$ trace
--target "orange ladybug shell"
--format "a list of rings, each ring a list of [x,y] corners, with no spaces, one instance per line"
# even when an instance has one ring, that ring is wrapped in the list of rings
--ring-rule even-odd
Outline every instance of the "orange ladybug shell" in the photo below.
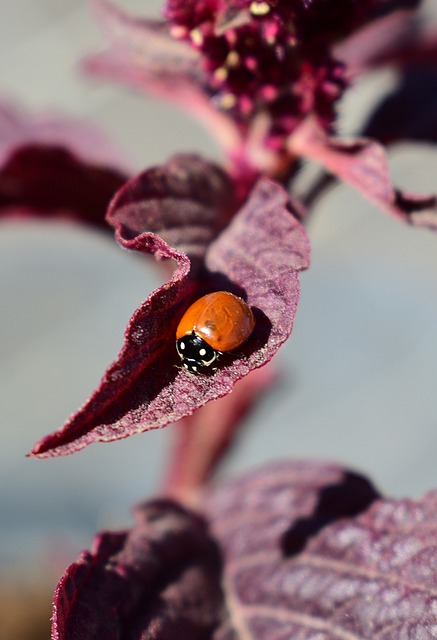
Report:
[[[221,291],[205,295],[190,306],[182,318],[177,328],[176,335],[177,340],[184,336],[193,332],[204,340],[210,346],[221,353],[234,350],[247,340],[254,328],[255,322],[252,312],[245,301],[229,292]]]

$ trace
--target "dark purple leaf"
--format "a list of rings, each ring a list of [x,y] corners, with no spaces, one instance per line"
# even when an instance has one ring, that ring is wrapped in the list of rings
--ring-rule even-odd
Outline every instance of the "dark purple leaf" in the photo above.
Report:
[[[140,508],[134,528],[123,534],[101,534],[92,553],[85,553],[68,570],[56,590],[53,640],[114,640],[118,638],[168,640],[175,638],[211,640],[296,640],[434,640],[437,630],[437,491],[416,501],[381,499],[367,479],[338,465],[303,461],[271,463],[263,468],[206,490],[197,506],[208,522],[209,530],[200,519],[171,503],[153,502]]]
[[[155,501],[136,508],[136,523],[130,531],[119,533],[104,533],[99,535],[91,552],[84,552],[75,564],[70,566],[58,585],[55,596],[52,632],[52,640],[120,640],[127,638],[141,640],[206,639],[221,619],[223,600],[220,581],[221,567],[219,552],[202,519],[171,502]]]
[[[430,493],[421,500],[376,500],[378,494],[366,480],[337,466],[298,462],[272,464],[257,472],[223,484],[206,494],[204,502],[212,531],[221,546],[224,562],[224,581],[228,618],[214,634],[214,640],[237,639],[268,640],[280,638],[331,640],[335,638],[346,640],[433,640],[437,632],[437,492]]]
[[[289,138],[289,153],[309,158],[322,165],[327,171],[355,188],[378,206],[398,219],[411,224],[437,230],[437,201],[435,196],[421,196],[396,190],[391,184],[385,149],[378,143],[368,139],[341,140],[328,136],[313,119],[309,119]]]
[[[228,223],[237,208],[234,185],[223,170],[195,155],[177,155],[161,167],[151,168],[129,182],[117,195],[108,213],[108,222],[116,229],[116,236],[121,245],[128,249],[137,248],[131,244],[147,234],[156,234],[168,245],[178,252],[188,255],[191,260],[202,261],[209,245],[220,229]]]
[[[224,231],[206,248],[209,242],[231,210],[232,185],[217,168],[193,157],[180,157],[164,168],[147,172],[130,182],[112,203],[109,218],[117,227],[117,238],[125,248],[153,254],[159,259],[172,258],[179,265],[172,278],[148,298],[132,317],[126,331],[125,344],[116,361],[109,367],[98,388],[84,406],[58,431],[46,437],[35,446],[31,455],[46,457],[74,452],[95,441],[109,441],[166,425],[192,413],[206,403],[228,394],[238,380],[269,361],[291,332],[299,295],[298,272],[309,265],[309,243],[304,229],[292,214],[288,195],[279,185],[267,179],[260,180],[247,202]],[[220,368],[211,375],[194,375],[180,367],[175,348],[175,330],[180,318],[193,299],[208,291],[226,289],[245,297],[254,312],[256,323],[254,332],[238,354],[223,358]],[[163,238],[171,239],[176,247],[171,247]],[[181,250],[190,252],[193,259],[192,270],[189,256]]]
[[[115,170],[86,163],[74,156],[64,148],[41,145],[27,145],[18,148],[10,154],[0,170],[0,217],[28,217],[32,216],[71,219],[79,220],[109,230],[105,217],[106,211],[110,201],[115,193],[124,183],[126,178]]]

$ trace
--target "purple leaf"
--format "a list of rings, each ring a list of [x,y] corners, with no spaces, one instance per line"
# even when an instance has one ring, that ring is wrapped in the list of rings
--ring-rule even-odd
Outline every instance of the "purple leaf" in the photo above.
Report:
[[[109,367],[98,388],[84,406],[58,431],[46,437],[36,445],[30,455],[42,457],[72,453],[95,441],[110,441],[166,425],[192,413],[206,403],[228,394],[238,380],[269,361],[291,332],[299,295],[298,272],[309,265],[309,243],[304,229],[292,214],[289,199],[283,188],[268,179],[260,180],[247,202],[224,231],[209,245],[212,238],[232,210],[232,186],[218,168],[191,156],[177,158],[163,168],[149,171],[128,183],[112,203],[108,217],[116,227],[117,238],[125,248],[153,254],[159,259],[174,258],[178,267],[172,278],[145,301],[133,315],[126,330],[125,343],[116,361]],[[214,374],[196,376],[180,367],[175,348],[175,330],[180,318],[193,299],[208,291],[226,289],[244,296],[254,312],[256,323],[254,332],[239,352],[223,359],[222,364]],[[165,239],[171,240],[176,247],[169,246]]]
[[[87,640],[120,638],[166,640],[173,638],[224,640],[266,640],[277,639],[317,640],[434,640],[437,630],[437,491],[416,501],[381,499],[367,479],[338,465],[304,461],[272,463],[256,471],[206,490],[198,505],[209,526],[172,503],[154,502],[141,506],[133,529],[123,534],[101,534],[92,553],[84,553],[61,580],[55,595],[53,640]]]
[[[124,183],[126,178],[114,170],[87,163],[79,159],[63,148],[43,145],[29,145],[20,147],[11,153],[0,169],[0,217],[19,218],[35,216],[77,220],[110,230],[105,218],[107,207],[114,194]]]
[[[378,143],[364,138],[345,141],[330,137],[324,132],[314,119],[309,119],[289,138],[289,151],[293,154],[309,158],[322,165],[327,171],[355,188],[378,206],[398,219],[411,224],[437,230],[437,201],[435,196],[421,196],[396,190],[391,184],[387,160],[384,148]]]
[[[186,154],[175,156],[162,167],[151,168],[129,182],[117,195],[108,212],[108,221],[116,230],[116,236],[121,245],[128,249],[136,249],[135,242],[156,234],[168,245],[178,252],[188,255],[191,260],[202,261],[209,245],[220,229],[228,223],[237,208],[234,185],[223,170],[195,155]]]
[[[55,596],[52,632],[52,640],[119,640],[123,638],[158,640],[201,639],[207,638],[220,619],[223,599],[220,583],[221,569],[219,551],[208,533],[206,525],[200,518],[171,502],[157,501],[136,508],[136,524],[130,531],[119,533],[103,533],[96,540],[92,552],[84,552],[75,564],[70,566],[58,585]]]
[[[437,631],[437,584],[436,580],[437,536],[437,492],[431,493],[416,502],[408,500],[376,500],[377,494],[370,484],[362,478],[337,466],[300,462],[272,464],[257,472],[223,484],[207,493],[204,501],[212,530],[222,550],[224,561],[223,581],[229,619],[214,633],[214,640],[245,638],[260,640],[281,638],[330,640],[334,638],[369,640],[433,640]]]

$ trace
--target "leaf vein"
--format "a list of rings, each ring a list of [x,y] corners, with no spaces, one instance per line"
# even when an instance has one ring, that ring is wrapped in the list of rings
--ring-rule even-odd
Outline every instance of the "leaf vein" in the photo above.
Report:
[[[313,555],[302,553],[298,557],[290,558],[286,558],[282,557],[279,550],[275,550],[258,552],[248,555],[241,559],[229,564],[232,574],[236,574],[243,569],[249,569],[253,567],[267,566],[273,563],[288,563],[290,567],[304,566],[308,565],[317,569],[329,569],[337,573],[346,573],[355,577],[363,577],[372,580],[379,580],[393,585],[415,590],[426,594],[429,596],[437,598],[437,590],[422,584],[412,582],[402,579],[398,576],[392,573],[382,573],[370,568],[364,567],[344,561],[327,558],[313,554]]]

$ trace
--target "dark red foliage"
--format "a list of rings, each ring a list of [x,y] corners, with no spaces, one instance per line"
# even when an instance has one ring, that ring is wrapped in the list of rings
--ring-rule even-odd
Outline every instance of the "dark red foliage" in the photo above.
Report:
[[[121,640],[125,638],[178,640],[182,639],[202,640],[208,637],[221,618],[223,599],[220,582],[221,562],[218,548],[208,533],[206,525],[202,519],[171,502],[155,501],[138,507],[135,512],[136,524],[129,532],[101,534],[96,540],[92,552],[84,552],[75,564],[71,565],[59,584],[55,596],[52,633],[52,640]]]
[[[115,193],[126,181],[126,177],[114,170],[82,161],[64,148],[43,145],[31,144],[14,149],[0,169],[0,216],[35,216],[73,219],[110,230],[105,218],[106,211],[110,201]]]
[[[431,493],[418,501],[381,499],[365,478],[336,465],[304,462],[273,463],[253,473],[221,484],[206,492],[199,507],[209,525],[209,534],[201,520],[169,503],[151,503],[140,508],[140,518],[129,533],[99,535],[93,553],[85,553],[67,571],[56,590],[53,640],[116,638],[167,640],[173,638],[219,640],[290,638],[302,640],[337,638],[371,640],[433,640],[437,630],[437,492]]]
[[[185,154],[174,157],[162,167],[151,168],[130,181],[117,195],[112,203],[107,216],[108,222],[114,227],[118,241],[127,248],[131,248],[129,243],[137,239],[146,232],[156,234],[169,245],[190,257],[191,261],[202,261],[210,243],[231,219],[240,204],[237,198],[234,183],[221,168],[195,155]]]
[[[305,156],[314,160],[335,177],[341,179],[355,188],[382,209],[399,220],[417,226],[437,230],[437,197],[433,195],[424,196],[403,192],[394,188],[391,183],[386,154],[383,146],[369,139],[358,139],[342,140],[328,136],[314,120],[308,120],[289,139],[289,152]]]
[[[227,171],[193,155],[178,156],[162,167],[150,169],[123,185],[123,175],[105,169],[66,144],[40,139],[37,126],[28,126],[30,145],[23,145],[24,125],[0,110],[0,211],[74,217],[99,225],[114,193],[106,218],[123,248],[153,255],[175,270],[166,283],[152,293],[131,317],[120,353],[91,397],[63,428],[42,439],[29,455],[47,457],[72,453],[93,442],[116,440],[180,420],[180,439],[166,489],[173,495],[196,501],[199,516],[166,499],[141,505],[136,512],[136,522],[130,531],[100,534],[94,547],[68,569],[55,594],[52,640],[186,640],[333,640],[430,640],[437,637],[437,492],[417,501],[381,499],[369,481],[336,465],[305,463],[275,463],[257,472],[206,490],[199,490],[234,435],[240,420],[272,378],[260,368],[270,361],[292,330],[299,296],[298,272],[309,265],[309,243],[301,222],[305,212],[270,175],[286,183],[294,177],[302,159],[315,160],[333,177],[344,180],[398,219],[437,230],[436,198],[407,194],[392,187],[383,146],[366,138],[345,141],[333,137],[336,104],[353,75],[364,68],[390,62],[411,75],[411,66],[436,60],[436,32],[424,34],[410,11],[419,0],[167,0],[165,21],[135,19],[102,0],[96,0],[97,13],[111,42],[111,50],[89,60],[87,68],[180,103],[209,125],[225,150]],[[245,299],[255,315],[255,330],[237,352],[222,355],[218,370],[197,376],[181,368],[175,347],[175,328],[186,309],[198,296],[217,290],[231,291]],[[394,141],[406,135],[426,140],[435,129],[435,115],[410,107],[409,86],[368,125],[381,140]],[[405,132],[394,118],[392,133],[384,125],[392,110],[402,116]]]
[[[84,406],[59,430],[40,441],[31,453],[41,457],[72,453],[93,442],[114,440],[168,424],[192,413],[206,403],[228,394],[238,380],[270,360],[291,332],[299,295],[298,271],[309,266],[309,244],[305,231],[294,215],[288,195],[281,186],[268,179],[260,179],[245,205],[234,215],[230,224],[219,234],[219,229],[234,210],[233,185],[220,169],[194,156],[179,156],[162,168],[149,170],[128,183],[111,204],[108,219],[116,228],[116,238],[125,248],[155,255],[157,259],[174,259],[178,265],[173,277],[146,300],[133,315],[126,330],[125,343],[117,359],[106,372],[98,388]],[[256,326],[249,340],[238,352],[222,358],[218,371],[209,375],[194,375],[181,368],[175,347],[175,331],[179,320],[191,302],[205,292],[224,289],[244,297],[255,315]]]
[[[224,556],[224,579],[229,615],[229,628],[214,636],[221,639],[249,637],[264,640],[274,637],[308,639],[316,637],[326,640],[336,637],[369,640],[432,639],[437,629],[436,563],[437,553],[437,494],[433,492],[417,502],[406,500],[376,500],[378,494],[366,480],[339,467],[310,463],[283,463],[269,466],[259,472],[225,484],[208,494],[206,501],[208,519]]]

